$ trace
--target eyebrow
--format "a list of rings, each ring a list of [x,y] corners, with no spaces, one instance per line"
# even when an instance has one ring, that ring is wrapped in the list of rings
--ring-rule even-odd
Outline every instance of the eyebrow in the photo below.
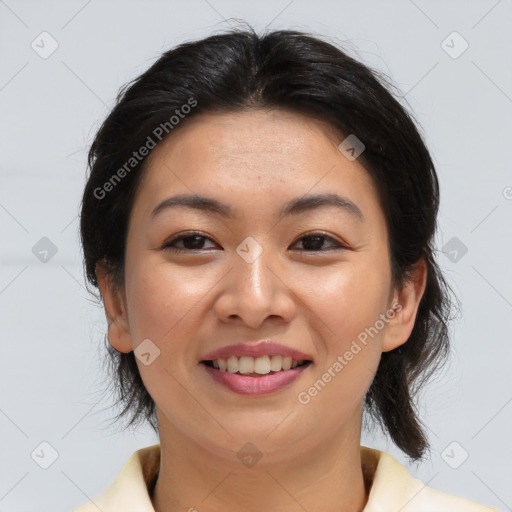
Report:
[[[278,215],[281,218],[292,215],[297,215],[321,208],[331,207],[335,207],[349,213],[356,218],[362,221],[364,220],[364,216],[360,208],[352,201],[346,197],[333,193],[323,193],[314,195],[306,195],[292,200],[284,204]],[[213,198],[199,195],[177,195],[164,200],[155,207],[151,213],[151,218],[156,217],[160,213],[167,209],[175,207],[184,207],[215,214],[224,218],[231,219],[235,217],[235,213],[232,207]]]

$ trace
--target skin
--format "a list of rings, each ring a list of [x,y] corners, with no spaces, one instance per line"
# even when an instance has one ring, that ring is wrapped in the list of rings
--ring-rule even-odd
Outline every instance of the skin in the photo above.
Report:
[[[299,511],[361,511],[369,498],[361,466],[360,441],[364,396],[373,379],[382,353],[404,344],[411,333],[426,280],[426,265],[420,259],[413,279],[400,291],[392,285],[385,218],[371,179],[358,160],[350,161],[337,148],[344,137],[322,121],[281,110],[251,110],[240,113],[202,114],[186,121],[152,152],[130,216],[125,261],[125,281],[116,289],[100,264],[96,269],[109,326],[109,341],[118,351],[131,352],[147,337],[160,349],[160,355],[148,367],[136,359],[143,382],[157,405],[161,450],[161,468],[152,498],[156,512],[195,509],[201,511]],[[275,394],[256,397],[237,394],[214,382],[199,362],[204,354],[222,346],[269,336],[311,355],[314,362],[297,380]],[[307,390],[349,348],[358,335],[399,302],[399,310],[351,361],[306,406],[297,400],[298,393]],[[365,216],[363,221],[332,206],[279,220],[276,215],[284,203],[292,199],[318,192],[336,192],[356,203]],[[151,221],[150,212],[162,200],[179,193],[208,195],[231,206],[237,214],[231,220],[187,208],[167,209]],[[174,253],[161,247],[174,236],[191,230],[201,231],[203,246],[177,244],[186,253]],[[235,250],[250,235],[264,250],[254,262],[248,264]],[[241,463],[236,453],[248,442],[252,442],[263,456],[252,468]],[[307,244],[319,229],[329,236],[312,249]],[[348,246],[336,250],[337,242]]]

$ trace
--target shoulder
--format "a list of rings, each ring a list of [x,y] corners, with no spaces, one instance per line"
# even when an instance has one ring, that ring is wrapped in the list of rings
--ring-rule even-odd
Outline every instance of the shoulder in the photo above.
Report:
[[[126,512],[134,510],[138,512],[154,512],[149,493],[149,489],[153,483],[160,468],[160,445],[158,444],[140,449],[133,453],[109,487],[100,495],[78,507],[72,510],[72,512],[107,512],[118,512],[122,510]]]
[[[361,446],[361,457],[363,469],[372,482],[368,501],[363,512],[491,512],[499,511],[471,501],[465,498],[453,495],[430,487],[411,475],[405,466],[401,464],[392,456],[385,452]]]

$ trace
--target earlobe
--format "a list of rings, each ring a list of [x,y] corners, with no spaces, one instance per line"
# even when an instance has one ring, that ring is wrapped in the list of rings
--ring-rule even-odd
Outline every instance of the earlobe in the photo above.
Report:
[[[410,280],[406,282],[401,290],[394,290],[394,298],[390,308],[398,304],[394,310],[394,314],[386,328],[382,344],[382,352],[390,351],[404,344],[409,338],[414,327],[420,302],[425,292],[427,276],[427,266],[425,261],[422,257],[416,264],[413,270]]]
[[[125,304],[120,290],[114,285],[105,265],[101,263],[96,263],[96,273],[98,284],[103,302],[108,323],[108,338],[111,345],[117,350],[121,352],[127,353],[133,350]]]

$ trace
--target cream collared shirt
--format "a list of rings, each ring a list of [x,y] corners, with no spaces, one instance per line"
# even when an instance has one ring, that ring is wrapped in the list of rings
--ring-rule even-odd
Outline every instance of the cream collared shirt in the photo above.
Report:
[[[372,482],[368,501],[363,512],[498,512],[497,510],[476,503],[463,498],[428,487],[418,479],[412,477],[406,468],[388,453],[363,446],[360,446],[361,458],[364,472]],[[76,508],[71,512],[145,512],[154,512],[149,493],[157,478],[160,462],[160,445],[156,444],[136,451],[125,464],[115,480],[101,495]]]

